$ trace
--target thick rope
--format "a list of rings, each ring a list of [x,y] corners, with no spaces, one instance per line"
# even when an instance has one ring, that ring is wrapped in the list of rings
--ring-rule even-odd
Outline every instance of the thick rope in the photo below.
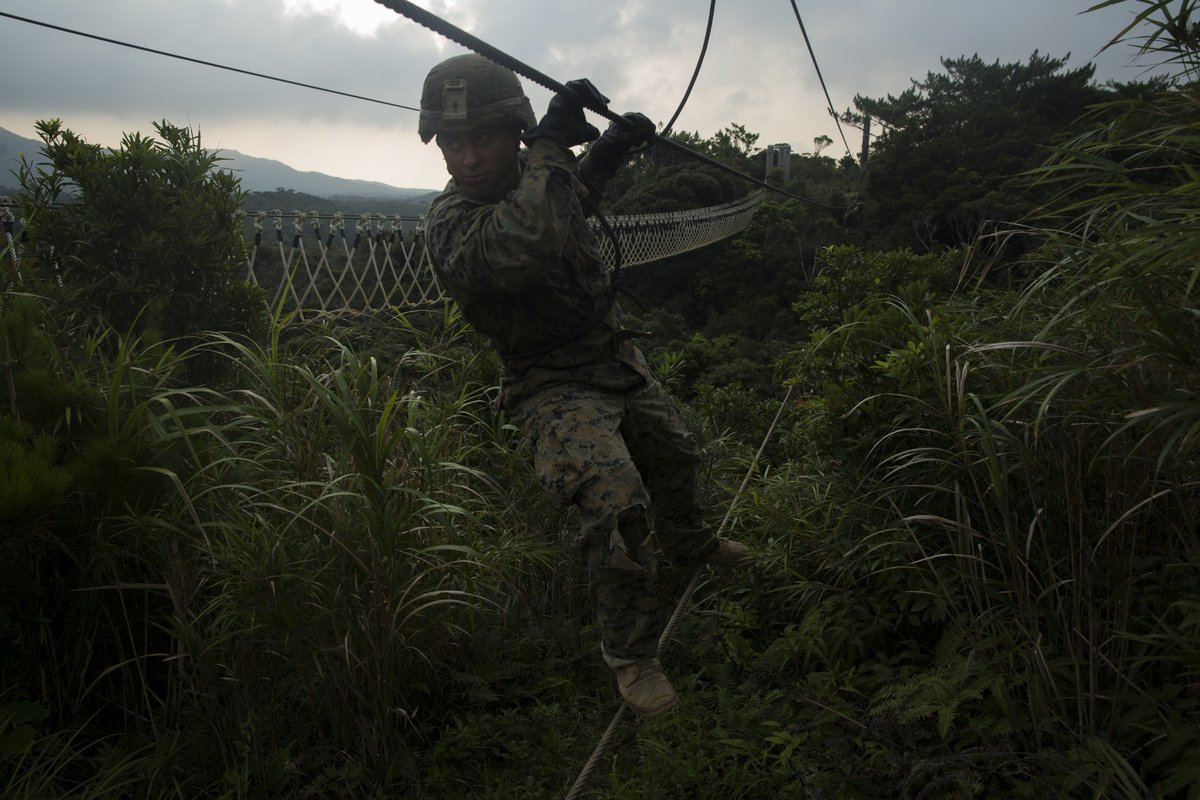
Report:
[[[664,127],[660,135],[665,136],[669,133],[685,106],[693,89],[701,69],[709,43],[715,14],[716,0],[710,0],[710,5],[705,32],[699,56],[690,81],[681,101],[674,114]]]
[[[565,800],[577,800],[586,787],[592,773],[607,753],[623,722],[633,713],[627,702],[622,703],[566,796]],[[795,387],[793,383],[789,388],[728,509],[717,531],[718,538],[726,530],[732,519],[733,513],[744,494],[751,478],[788,404]],[[681,596],[660,635],[658,643],[658,655],[662,655],[676,624],[697,588],[705,565],[701,564],[695,569],[687,587]]]
[[[452,41],[558,94],[576,97],[580,104],[611,122],[631,127],[636,124],[602,105],[588,102],[559,82],[432,13],[406,0],[376,0],[376,2]],[[798,195],[754,177],[664,136],[655,134],[655,144],[679,151],[694,159],[771,191],[814,206],[843,212],[849,210],[844,206],[836,206]]]

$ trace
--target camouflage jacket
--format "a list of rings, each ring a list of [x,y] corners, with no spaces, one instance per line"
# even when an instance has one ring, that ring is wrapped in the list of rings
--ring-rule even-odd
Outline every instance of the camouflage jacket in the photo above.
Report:
[[[612,301],[610,271],[601,258],[583,206],[589,192],[579,174],[573,153],[541,138],[522,154],[522,172],[518,187],[497,202],[474,201],[461,194],[452,180],[432,204],[426,220],[426,238],[441,287],[457,301],[466,320],[489,340],[502,358],[501,403],[510,408],[550,385],[580,383],[622,390],[640,382],[648,373],[642,354],[628,340],[635,334],[623,329],[619,307]]]

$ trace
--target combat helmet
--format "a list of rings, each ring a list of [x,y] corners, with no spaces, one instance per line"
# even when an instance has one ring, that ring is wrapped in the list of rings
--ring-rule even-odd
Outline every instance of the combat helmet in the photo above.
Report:
[[[476,54],[466,54],[450,58],[433,67],[426,78],[422,91],[418,132],[424,144],[440,133],[462,133],[498,124],[510,123],[521,131],[532,127],[537,123],[528,98],[524,94],[518,76],[509,69]]]

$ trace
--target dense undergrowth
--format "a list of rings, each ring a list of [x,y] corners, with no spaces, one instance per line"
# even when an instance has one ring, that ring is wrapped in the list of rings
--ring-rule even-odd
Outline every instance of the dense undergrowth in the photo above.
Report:
[[[989,258],[990,246],[922,255],[831,246],[793,313],[810,334],[779,361],[776,382],[793,390],[745,492],[737,490],[780,401],[739,386],[678,385],[687,375],[677,353],[657,353],[657,369],[691,398],[684,412],[705,448],[703,489],[716,524],[731,505],[729,532],[757,548],[761,560],[743,575],[706,577],[664,658],[682,699],[674,713],[626,726],[592,783],[596,798],[1200,798],[1200,541],[1197,535],[1200,329],[1196,324],[1200,143],[1194,82],[1099,109],[1091,131],[1059,146],[1036,178],[1053,201],[1023,235],[1039,245],[1019,261]],[[200,333],[172,340],[152,318],[113,328],[94,295],[83,302],[36,239],[24,248],[0,295],[4,412],[0,420],[0,793],[5,798],[518,798],[562,796],[617,707],[570,548],[575,519],[536,486],[519,436],[492,407],[496,363],[451,309],[319,326],[275,318],[267,334]],[[1194,45],[1165,24],[1151,46],[1193,69]],[[661,576],[664,604],[678,596],[690,576],[667,567]],[[180,137],[161,148],[178,162],[202,156],[197,143]]]

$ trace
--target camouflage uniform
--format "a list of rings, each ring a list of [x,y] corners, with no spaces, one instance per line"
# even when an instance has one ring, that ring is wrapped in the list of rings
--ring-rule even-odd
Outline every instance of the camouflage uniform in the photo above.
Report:
[[[583,207],[589,192],[579,174],[589,174],[586,156],[579,168],[571,151],[540,138],[524,154],[520,185],[497,203],[480,202],[462,195],[452,181],[432,205],[426,222],[427,240],[441,285],[458,302],[466,319],[490,340],[503,359],[500,405],[526,435],[540,482],[563,501],[574,503],[581,513],[580,554],[590,581],[606,659],[613,668],[655,656],[659,627],[651,523],[666,554],[680,563],[698,562],[718,544],[703,522],[695,495],[699,449],[683,425],[676,406],[650,372],[610,296],[610,273],[598,253]]]

